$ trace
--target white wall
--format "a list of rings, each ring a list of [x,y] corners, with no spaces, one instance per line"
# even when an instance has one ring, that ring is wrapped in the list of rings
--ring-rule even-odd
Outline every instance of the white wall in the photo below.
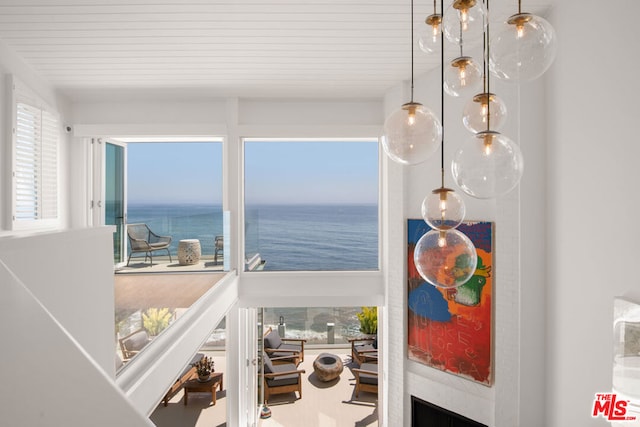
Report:
[[[633,54],[640,3],[634,0],[622,0],[609,4],[608,19],[602,19],[603,4],[573,0],[557,1],[551,19],[558,34],[560,50],[550,75],[551,86],[548,94],[549,150],[548,238],[547,355],[547,426],[556,427],[572,425],[589,426],[608,425],[601,419],[592,419],[590,413],[595,393],[611,391],[613,298],[619,295],[640,303],[640,290],[635,269],[640,258],[640,233],[635,225],[637,215],[640,147],[638,143],[638,104],[640,85],[637,74],[640,58]]]
[[[520,346],[520,361],[522,376],[519,399],[520,425],[533,427],[544,425],[541,421],[546,411],[545,404],[546,340],[546,330],[548,323],[546,313],[546,291],[547,287],[546,272],[546,237],[547,177],[547,136],[545,119],[546,101],[545,79],[520,87],[520,123],[519,138],[525,162],[525,170],[520,187],[520,284],[519,315],[520,325],[519,336],[516,338]]]
[[[200,100],[187,101],[161,97],[151,100],[139,97],[134,93],[129,96],[119,100],[107,99],[103,100],[99,99],[80,103],[75,102],[72,107],[72,118],[74,125],[85,124],[152,124],[157,126],[174,124],[187,125],[192,125],[204,123],[224,123],[226,116],[226,105],[224,99]],[[95,135],[93,136],[118,136],[117,135]]]

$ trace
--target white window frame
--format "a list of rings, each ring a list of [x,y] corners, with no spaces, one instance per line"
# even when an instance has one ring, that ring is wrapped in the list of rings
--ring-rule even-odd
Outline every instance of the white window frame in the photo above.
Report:
[[[59,113],[14,76],[9,76],[11,123],[11,147],[10,151],[11,165],[11,179],[10,226],[12,230],[41,230],[58,228],[60,224],[60,151],[61,129]],[[27,155],[22,160],[35,162],[34,181],[31,191],[40,194],[41,203],[33,202],[34,206],[32,212],[25,214],[20,214],[21,207],[20,194],[31,184],[26,181],[20,190],[20,178],[21,134],[18,122],[23,115],[20,110],[33,114],[35,126],[33,145],[35,152],[31,153],[21,151]],[[29,143],[27,133],[25,143]],[[28,158],[33,155],[33,159]]]

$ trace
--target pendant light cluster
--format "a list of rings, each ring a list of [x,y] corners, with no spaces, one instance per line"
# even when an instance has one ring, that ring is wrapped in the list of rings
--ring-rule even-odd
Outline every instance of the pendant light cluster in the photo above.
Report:
[[[468,195],[480,199],[489,199],[505,195],[517,186],[522,176],[524,162],[519,146],[509,138],[498,132],[506,121],[506,104],[490,90],[490,73],[503,80],[518,83],[532,80],[542,75],[552,63],[556,52],[555,31],[545,19],[521,11],[521,0],[518,1],[518,13],[510,17],[494,39],[490,39],[489,26],[489,0],[454,0],[445,12],[442,2],[438,14],[435,0],[433,13],[425,19],[426,30],[420,32],[418,43],[421,50],[430,54],[441,49],[441,123],[430,109],[414,101],[413,50],[413,0],[411,7],[412,50],[411,55],[411,101],[386,119],[382,143],[386,153],[393,160],[402,164],[418,164],[430,157],[441,145],[441,186],[426,196],[421,207],[424,221],[433,229],[419,239],[414,251],[414,261],[419,273],[428,282],[440,288],[455,288],[465,283],[474,274],[478,254],[469,238],[456,229],[463,221],[466,210],[463,199],[450,188],[445,187],[444,162],[444,93],[454,96],[470,96],[462,115],[462,123],[473,135],[458,149],[451,163],[451,172],[458,187]],[[483,61],[482,72],[475,60],[463,54],[464,42],[483,36]],[[444,53],[444,39],[459,46],[460,54],[445,66]],[[482,92],[472,95],[479,87],[482,82]]]

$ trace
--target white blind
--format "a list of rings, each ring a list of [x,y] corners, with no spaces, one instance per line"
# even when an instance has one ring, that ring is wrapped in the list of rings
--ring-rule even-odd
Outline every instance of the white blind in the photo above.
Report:
[[[16,121],[15,155],[14,164],[15,200],[14,221],[54,219],[58,217],[58,145],[59,133],[57,116],[39,108],[23,103],[17,102]]]

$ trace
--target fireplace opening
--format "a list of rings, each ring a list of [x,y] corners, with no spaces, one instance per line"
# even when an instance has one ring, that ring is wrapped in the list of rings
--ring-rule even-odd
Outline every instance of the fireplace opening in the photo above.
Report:
[[[479,423],[463,416],[440,407],[420,399],[412,395],[411,400],[411,411],[412,427],[489,427],[484,424]]]

